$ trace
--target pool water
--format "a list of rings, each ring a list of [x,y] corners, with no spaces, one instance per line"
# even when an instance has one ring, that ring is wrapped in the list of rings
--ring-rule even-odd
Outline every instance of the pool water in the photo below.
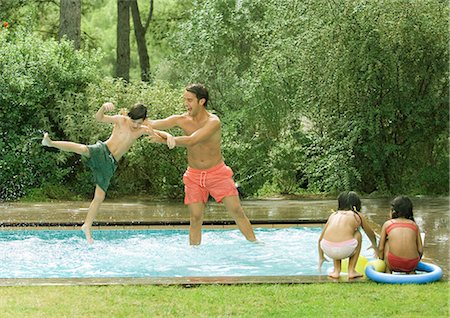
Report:
[[[74,278],[105,277],[175,277],[198,276],[278,276],[326,274],[332,267],[332,262],[326,262],[320,274],[317,268],[318,262],[317,242],[321,232],[321,227],[294,227],[296,228],[255,229],[255,233],[260,243],[247,242],[238,230],[203,230],[202,245],[193,247],[188,245],[188,230],[101,230],[93,232],[95,241],[92,245],[88,245],[81,231],[58,230],[44,231],[0,231],[0,278]],[[361,255],[372,257],[373,250],[366,251],[369,244],[368,238],[364,236]]]

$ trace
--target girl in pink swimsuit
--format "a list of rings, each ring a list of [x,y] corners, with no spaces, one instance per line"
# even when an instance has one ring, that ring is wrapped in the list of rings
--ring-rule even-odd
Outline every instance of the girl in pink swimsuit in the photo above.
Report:
[[[325,226],[319,239],[318,249],[319,251],[319,271],[325,259],[325,254],[334,261],[334,270],[328,275],[332,278],[339,278],[341,270],[341,260],[349,257],[348,274],[348,278],[352,278],[361,277],[363,274],[356,272],[355,267],[360,253],[362,236],[358,228],[362,227],[372,243],[372,247],[377,251],[377,246],[375,234],[366,220],[360,212],[361,208],[361,202],[358,196],[355,192],[342,192],[338,198],[338,210],[331,214]]]
[[[391,219],[385,222],[382,228],[379,246],[379,258],[385,260],[387,273],[391,273],[392,271],[399,272],[413,273],[423,254],[423,246],[418,225],[415,223],[413,215],[413,206],[411,200],[405,196],[400,196],[391,201],[391,211],[390,215]]]

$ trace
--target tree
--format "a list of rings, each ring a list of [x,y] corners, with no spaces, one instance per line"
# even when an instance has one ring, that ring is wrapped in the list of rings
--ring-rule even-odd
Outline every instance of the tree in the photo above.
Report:
[[[60,5],[60,20],[59,39],[65,36],[73,42],[75,49],[80,49],[81,19],[81,0],[61,0]]]
[[[150,0],[150,7],[148,16],[145,24],[143,27],[141,20],[138,4],[137,0],[131,0],[131,9],[133,20],[135,35],[137,43],[138,48],[138,52],[141,70],[141,80],[147,82],[150,80],[150,68],[148,51],[147,49],[145,36],[152,17],[154,0]]]
[[[122,78],[127,81],[129,81],[130,57],[130,1],[126,0],[118,0],[118,9],[117,32],[117,46],[116,53],[117,57],[116,66],[116,77]]]

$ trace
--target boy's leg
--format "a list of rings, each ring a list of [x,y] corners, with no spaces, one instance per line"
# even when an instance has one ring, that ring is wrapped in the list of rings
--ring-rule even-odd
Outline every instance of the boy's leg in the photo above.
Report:
[[[49,138],[48,133],[45,133],[42,141],[42,145],[59,149],[63,151],[72,152],[89,157],[89,150],[87,146],[83,144],[81,144],[65,141],[54,141]]]
[[[98,211],[101,204],[104,201],[106,193],[97,185],[96,186],[94,196],[94,197],[89,207],[88,213],[85,220],[84,224],[82,225],[82,229],[85,235],[88,242],[89,243],[93,243],[94,240],[93,240],[91,232],[91,227],[94,219]]]
[[[205,203],[201,202],[196,202],[188,205],[188,206],[190,213],[190,220],[189,235],[190,245],[200,245],[201,241],[201,232],[203,220],[203,215],[205,207]]]
[[[329,277],[337,279],[340,277],[341,267],[341,260],[333,260],[334,267],[333,271],[328,274]]]
[[[245,214],[240,203],[239,196],[230,196],[222,198],[222,200],[227,210],[231,215],[235,221],[238,226],[240,230],[247,240],[252,241],[256,241],[256,238],[253,229],[249,220]]]
[[[355,248],[355,253],[349,258],[348,269],[348,277],[349,279],[363,276],[362,274],[357,272],[355,269],[360,253],[362,240],[362,236],[360,232],[356,230],[354,237],[358,242],[358,245],[356,249]]]

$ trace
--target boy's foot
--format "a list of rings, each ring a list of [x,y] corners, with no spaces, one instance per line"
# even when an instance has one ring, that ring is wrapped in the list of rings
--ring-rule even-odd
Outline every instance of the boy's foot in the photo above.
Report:
[[[44,133],[44,136],[41,143],[42,143],[43,146],[47,146],[50,147],[51,145],[51,140],[48,135],[48,133]]]
[[[93,238],[91,234],[91,229],[87,225],[83,225],[81,228],[81,229],[84,233],[89,244],[92,244],[94,242]]]

